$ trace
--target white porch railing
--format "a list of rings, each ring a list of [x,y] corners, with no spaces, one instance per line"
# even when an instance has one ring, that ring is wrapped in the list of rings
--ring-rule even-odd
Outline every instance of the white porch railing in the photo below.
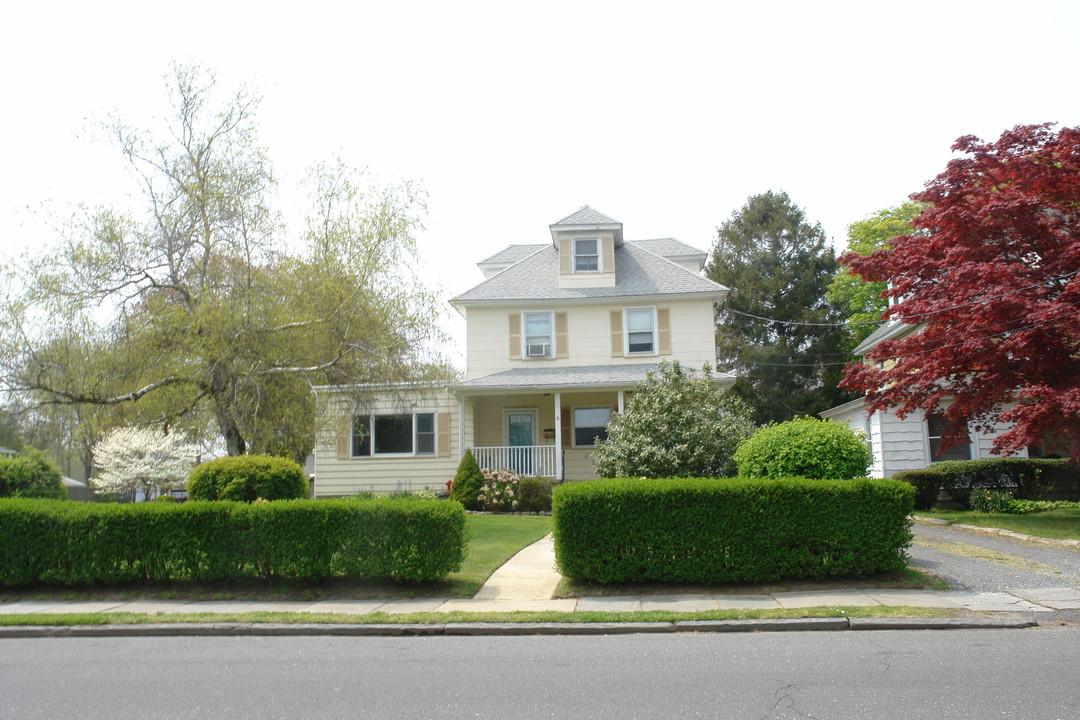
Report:
[[[479,467],[495,470],[508,469],[523,477],[542,477],[557,478],[557,448],[553,445],[535,446],[472,447],[472,451]]]

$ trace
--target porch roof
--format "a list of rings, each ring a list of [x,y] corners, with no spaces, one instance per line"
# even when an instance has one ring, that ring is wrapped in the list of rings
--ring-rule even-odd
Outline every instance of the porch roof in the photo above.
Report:
[[[461,387],[466,391],[527,389],[536,390],[584,389],[599,387],[612,388],[632,388],[645,380],[648,372],[657,370],[658,364],[646,364],[525,368],[516,368],[464,381]],[[713,375],[714,384],[729,385],[735,381],[735,376],[718,372]]]

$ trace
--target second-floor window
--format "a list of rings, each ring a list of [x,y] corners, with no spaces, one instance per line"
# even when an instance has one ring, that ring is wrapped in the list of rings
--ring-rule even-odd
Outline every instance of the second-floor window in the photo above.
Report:
[[[578,238],[573,241],[573,264],[574,272],[596,272],[600,270],[599,255],[599,238]]]
[[[524,328],[523,339],[524,343],[523,358],[549,358],[553,356],[552,312],[526,312],[521,315]]]
[[[377,455],[435,455],[435,424],[434,413],[397,413],[391,414],[359,415],[353,418],[352,447],[352,457],[362,457]]]
[[[657,350],[656,335],[656,317],[655,308],[649,307],[645,308],[630,308],[625,310],[626,354],[655,354]]]

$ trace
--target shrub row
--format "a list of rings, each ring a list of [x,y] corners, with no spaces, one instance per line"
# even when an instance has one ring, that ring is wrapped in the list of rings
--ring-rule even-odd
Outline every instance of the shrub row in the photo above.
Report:
[[[1013,496],[1019,500],[1041,500],[1050,489],[1075,493],[1080,484],[1080,468],[1063,459],[993,458],[975,460],[938,462],[924,469],[898,472],[893,478],[913,485],[916,490],[915,508],[922,510],[930,509],[941,490],[946,490],[954,500],[968,505],[971,490],[1014,490]]]
[[[788,577],[821,577],[897,570],[907,566],[905,550],[911,539],[909,516],[914,496],[910,486],[893,480],[863,479],[832,481],[787,478],[781,479],[629,479],[601,480],[557,486],[553,495],[553,529],[557,562],[564,576],[596,582],[650,581],[711,583],[768,581]]]
[[[38,583],[74,584],[182,580],[224,580],[258,576],[320,580],[333,575],[421,582],[439,579],[461,567],[466,545],[463,511],[459,503],[441,501],[361,500],[299,500],[249,504],[226,502],[87,504],[42,500],[0,499],[0,585],[17,586]]]

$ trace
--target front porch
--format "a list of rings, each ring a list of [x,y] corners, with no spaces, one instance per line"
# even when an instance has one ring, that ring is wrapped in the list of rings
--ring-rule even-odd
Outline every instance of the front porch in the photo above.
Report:
[[[472,452],[481,468],[508,469],[520,476],[543,477],[558,480],[582,480],[595,478],[593,458],[596,437],[606,437],[606,426],[612,415],[624,407],[627,390],[534,393],[505,393],[467,396],[462,401],[472,419]]]

